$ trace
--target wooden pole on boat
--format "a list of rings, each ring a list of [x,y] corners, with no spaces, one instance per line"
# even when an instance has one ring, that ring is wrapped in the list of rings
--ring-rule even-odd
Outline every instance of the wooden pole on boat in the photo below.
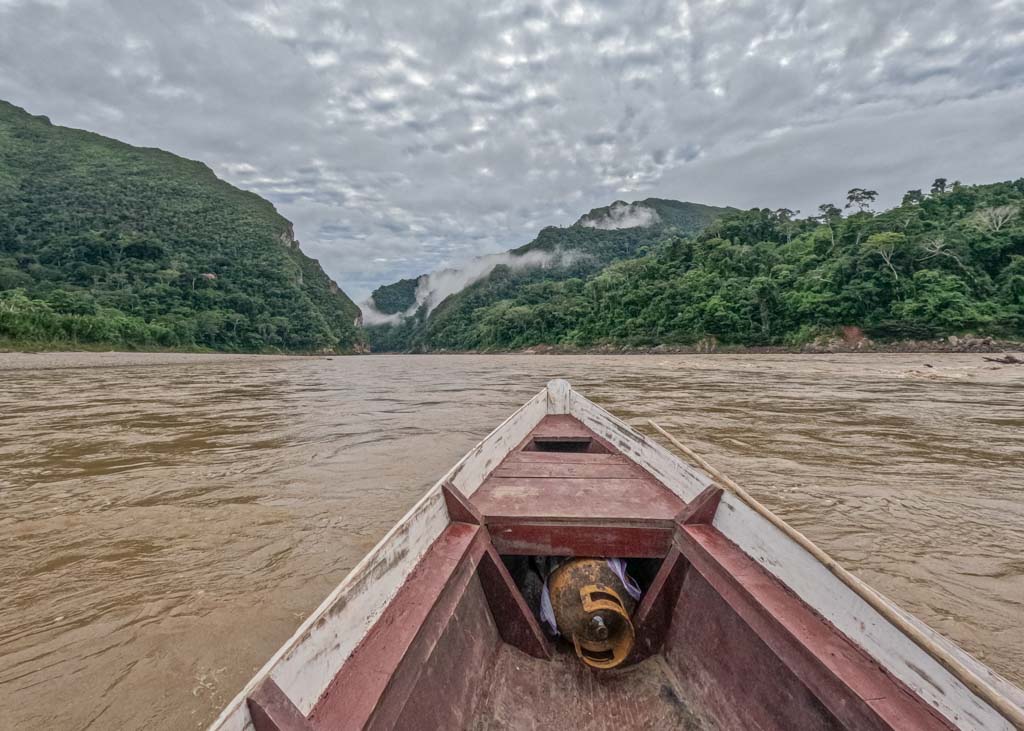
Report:
[[[994,709],[1016,728],[1024,730],[1024,710],[1012,703],[953,655],[900,614],[872,588],[845,569],[822,549],[759,502],[737,483],[708,463],[704,458],[682,443],[653,420],[648,420],[651,426],[681,452],[717,481],[722,486],[728,489],[751,508],[807,551],[843,583],[910,639],[958,680],[975,695]]]

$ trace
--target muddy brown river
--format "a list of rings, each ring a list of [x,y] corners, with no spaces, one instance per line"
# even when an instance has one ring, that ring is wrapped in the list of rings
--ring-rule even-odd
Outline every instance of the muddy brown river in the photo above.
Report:
[[[1020,685],[1024,673],[1024,367],[996,366],[975,355],[700,356],[375,356],[344,358],[296,358],[115,354],[0,355],[0,724],[11,729],[191,729],[205,726],[360,558],[452,463],[552,377],[565,377],[588,396],[641,429],[653,416],[875,587]]]

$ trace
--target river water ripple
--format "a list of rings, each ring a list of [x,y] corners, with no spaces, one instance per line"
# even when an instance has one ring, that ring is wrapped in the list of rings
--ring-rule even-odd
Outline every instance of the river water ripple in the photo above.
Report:
[[[202,728],[436,478],[551,377],[567,377],[584,394],[641,429],[652,416],[878,589],[1020,685],[1024,678],[1024,368],[996,367],[975,355],[718,356],[375,356],[344,358],[291,358],[106,354],[0,355],[0,707],[13,729]]]

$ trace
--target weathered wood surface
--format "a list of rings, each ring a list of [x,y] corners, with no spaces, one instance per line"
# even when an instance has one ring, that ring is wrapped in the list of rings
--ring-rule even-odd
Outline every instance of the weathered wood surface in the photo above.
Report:
[[[265,678],[253,694],[248,697],[247,704],[255,731],[313,731],[313,727],[271,678]]]
[[[422,663],[413,688],[394,725],[376,725],[369,728],[418,731],[418,730],[466,729],[476,716],[482,694],[482,680],[493,665],[496,654],[502,645],[496,634],[495,622],[487,607],[485,597],[479,581],[474,579],[469,584],[461,602],[434,647],[432,654]]]
[[[491,477],[473,497],[473,502],[487,520],[515,518],[638,520],[670,520],[682,508],[682,502],[651,479],[513,478]]]
[[[654,440],[638,432],[624,422],[588,400],[573,390],[570,394],[570,414],[616,450],[650,473],[654,478],[684,501],[688,502],[698,495],[711,481],[710,477],[686,464]]]
[[[562,379],[557,379],[549,382],[546,387],[547,395],[547,412],[550,414],[564,414],[569,413],[570,405],[570,398],[572,391],[570,383],[566,380]]]
[[[490,478],[533,478],[556,479],[645,479],[646,475],[640,467],[630,464],[613,464],[549,463],[545,462],[537,463],[518,461],[509,462],[506,460],[491,474]]]
[[[270,674],[300,710],[307,714],[345,661],[390,603],[419,561],[445,529],[449,522],[440,489],[434,487],[412,512],[396,526],[371,554],[367,556],[303,627],[276,660]]]
[[[635,662],[660,652],[664,644],[674,613],[682,587],[688,564],[678,549],[673,546],[666,556],[652,582],[643,596],[632,618],[635,630],[635,646],[630,660]]]
[[[309,718],[317,728],[349,729],[372,728],[391,728],[411,695],[421,668],[427,660],[463,598],[467,585],[475,579],[476,567],[486,550],[486,537],[481,527],[463,523],[453,523],[443,533],[416,567],[405,584],[330,683],[312,710]]]
[[[210,731],[246,731],[253,728],[246,700],[266,677],[272,677],[300,711],[307,714],[353,650],[376,622],[418,562],[449,522],[440,485],[448,480],[467,496],[476,490],[483,479],[510,451],[521,443],[533,428],[547,414],[548,392],[545,388],[526,403],[468,453],[417,503],[354,569],[230,703],[210,727]]]
[[[754,729],[760,731],[846,731],[838,721],[788,669],[704,579],[702,575],[691,567],[686,573],[682,591],[665,643],[664,657],[678,679],[683,695],[690,703],[703,709],[722,731]]]
[[[523,446],[539,434],[554,438],[573,437],[600,440],[599,436],[574,417],[567,415],[547,415],[526,437],[523,444],[502,461],[472,496],[472,501],[488,523],[495,526],[495,540],[500,541],[508,537],[496,528],[513,522],[549,524],[558,521],[637,523],[645,521],[669,522],[683,506],[683,502],[642,468],[631,462],[606,459],[621,456],[617,454],[550,453],[521,450]]]
[[[567,413],[557,414],[549,412],[534,428],[529,436],[543,439],[564,438],[595,438],[594,432],[587,428],[578,419]]]
[[[475,731],[568,731],[578,729],[590,731],[662,730],[671,729],[694,731],[713,728],[678,693],[676,683],[664,662],[659,658],[652,658],[632,667],[600,673],[589,671],[571,653],[559,652],[551,663],[537,660],[504,645],[499,651],[493,670],[485,680],[486,690],[474,722],[466,728]]]
[[[546,388],[529,401],[468,453],[446,477],[456,487],[467,496],[472,496],[484,479],[505,457],[511,450],[518,446],[542,419],[547,415],[548,398]]]
[[[308,714],[337,672],[378,623],[428,550],[451,523],[440,483],[447,480],[469,501],[455,507],[455,514],[464,521],[476,518],[473,510],[490,499],[486,493],[475,495],[489,476],[502,499],[501,487],[524,489],[492,515],[480,510],[499,550],[550,547],[553,555],[584,555],[580,553],[558,553],[556,528],[572,538],[572,549],[594,549],[590,555],[666,555],[671,545],[671,525],[684,501],[693,501],[710,482],[708,477],[562,384],[554,383],[522,407],[451,469],[366,557],[210,726],[213,731],[253,729],[247,695],[264,711],[274,705],[259,690],[269,678],[299,712]],[[713,515],[713,527],[815,611],[824,617],[874,661],[961,728],[1010,729],[1005,719],[971,692],[841,582],[810,554],[731,494],[725,494]],[[773,652],[744,659],[744,635],[753,625],[768,633],[775,614],[760,618],[749,606],[744,620],[705,583],[707,597],[681,597],[677,607],[705,605],[708,612],[728,608],[709,633],[694,632],[694,624],[674,621],[670,631],[677,655],[708,650],[707,663],[734,664],[732,671],[741,676],[759,662],[759,677],[790,670]],[[446,716],[452,704],[421,702],[417,688],[442,688],[447,681],[440,667],[456,667],[461,652],[475,664],[486,654],[486,643],[460,644],[452,622],[431,624],[438,633],[412,643],[424,661],[422,672],[402,671],[394,680],[407,684],[406,702],[389,705],[388,719],[414,727],[420,719],[429,718],[435,727],[464,727],[465,717]],[[540,435],[552,437],[594,434],[595,443],[621,454],[519,452],[536,426]],[[1020,706],[1024,706],[1024,693],[912,617],[901,613]],[[448,614],[475,627],[484,616],[494,624],[489,611],[456,604]],[[727,589],[759,606],[765,602],[742,583],[745,575],[728,573]],[[687,526],[683,543],[694,541],[693,532],[706,531],[710,505],[689,510],[697,526]],[[811,695],[805,709],[826,727],[831,714]],[[590,500],[610,507],[604,517],[587,513],[571,503]],[[460,685],[451,691],[467,709],[475,702],[472,690]],[[525,506],[530,495],[550,501],[556,514]],[[466,594],[481,592],[477,578],[458,573]],[[662,582],[669,587],[687,563],[678,559]],[[586,545],[585,534],[601,527],[607,541]],[[622,477],[632,461],[646,473],[646,478]],[[707,673],[730,670],[697,664],[689,668],[706,672],[702,682],[709,682]],[[685,574],[684,586],[701,579],[691,567]],[[622,520],[623,510],[635,510],[634,521]],[[675,509],[669,511],[662,493],[670,495]],[[636,500],[637,489],[654,500]],[[795,703],[800,691],[796,687],[787,703]],[[632,483],[654,484],[660,493]],[[461,524],[483,536],[482,527]],[[648,553],[628,553],[641,544]],[[547,490],[556,481],[570,486]],[[434,665],[426,658],[448,658]],[[618,490],[628,497],[609,497]],[[518,501],[518,510],[507,509]]]
[[[546,464],[568,465],[572,464],[589,465],[605,464],[624,465],[631,465],[635,464],[621,454],[605,453],[592,453],[582,452],[556,453],[535,451],[529,452],[513,451],[507,455],[501,466],[505,467],[515,464],[526,464],[533,465]]]
[[[675,517],[675,522],[680,526],[694,524],[712,524],[723,494],[722,489],[714,485],[710,485],[680,511]]]
[[[946,720],[913,692],[886,672],[877,662],[831,625],[823,621],[804,603],[712,526],[705,524],[681,525],[676,537],[677,547],[691,565],[738,616],[786,667],[846,729],[933,729],[937,731],[952,728]],[[676,621],[700,623],[703,618],[691,612],[676,617]],[[768,682],[779,682],[780,678],[771,678]]]
[[[474,505],[456,488],[450,482],[443,482],[441,488],[449,518],[454,522],[462,522],[481,526],[485,525],[483,517]]]
[[[518,589],[500,556],[493,545],[489,545],[479,564],[479,576],[489,608],[504,642],[533,657],[547,659],[551,658],[551,647],[537,620]]]
[[[597,556],[631,558],[662,558],[671,548],[673,530],[669,521],[630,524],[620,521],[527,521],[515,520],[508,522],[497,520],[488,523],[488,530],[495,547],[502,555],[537,555],[590,557]]]
[[[714,522],[715,528],[780,581],[887,670],[959,728],[1012,731],[1012,725],[994,709],[975,695],[909,638],[883,617],[804,549],[730,492],[722,497]],[[1016,687],[916,618],[903,612],[905,616],[1016,705],[1024,707],[1024,691]]]

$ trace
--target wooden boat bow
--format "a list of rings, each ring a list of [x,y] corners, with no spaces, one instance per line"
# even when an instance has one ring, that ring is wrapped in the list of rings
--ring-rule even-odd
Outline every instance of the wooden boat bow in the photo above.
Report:
[[[330,595],[212,724],[211,731],[297,731],[351,729],[679,728],[1022,729],[1023,692],[841,569],[832,559],[661,428],[655,428],[700,467],[692,466],[556,379],[514,413],[445,474]],[[596,671],[580,663],[565,638],[550,637],[537,620],[536,592],[547,583],[536,567],[573,558],[620,558],[639,576],[643,593],[630,618],[635,641],[629,656],[617,669]]]

